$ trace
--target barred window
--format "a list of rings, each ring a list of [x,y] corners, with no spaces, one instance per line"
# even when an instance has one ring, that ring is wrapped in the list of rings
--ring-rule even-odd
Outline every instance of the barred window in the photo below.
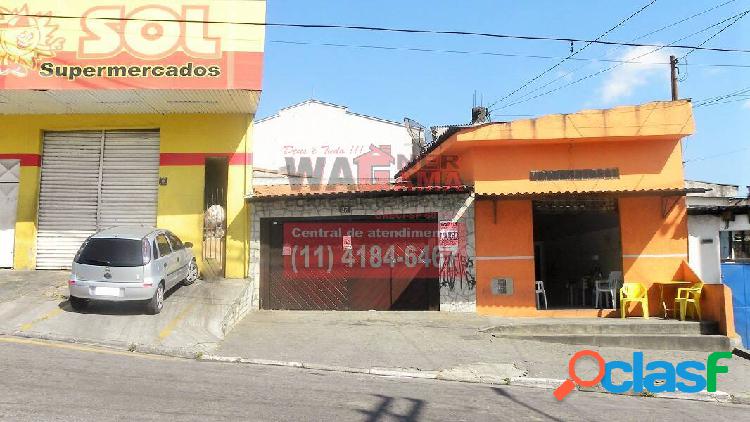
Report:
[[[720,234],[720,249],[722,261],[745,261],[750,260],[750,231],[722,231]]]

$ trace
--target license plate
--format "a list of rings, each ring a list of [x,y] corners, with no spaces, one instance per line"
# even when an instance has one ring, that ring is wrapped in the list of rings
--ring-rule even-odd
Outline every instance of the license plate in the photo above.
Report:
[[[96,287],[94,293],[95,295],[100,296],[120,296],[120,290],[119,288],[107,287]]]

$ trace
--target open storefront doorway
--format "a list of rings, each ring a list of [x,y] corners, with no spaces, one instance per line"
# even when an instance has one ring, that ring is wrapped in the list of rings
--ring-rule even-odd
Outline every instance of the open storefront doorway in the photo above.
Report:
[[[548,309],[595,308],[596,280],[607,280],[613,271],[621,280],[622,268],[622,253],[619,214],[616,200],[607,198],[589,198],[585,199],[535,200],[533,208],[536,280],[543,280]],[[611,307],[610,294],[600,296],[600,307]],[[600,289],[605,284],[600,282]],[[618,286],[614,290],[616,296]]]

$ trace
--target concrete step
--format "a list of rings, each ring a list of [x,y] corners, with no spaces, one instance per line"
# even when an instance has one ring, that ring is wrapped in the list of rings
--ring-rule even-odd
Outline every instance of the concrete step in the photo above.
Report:
[[[674,335],[652,334],[630,334],[626,335],[618,334],[529,334],[507,335],[492,333],[493,337],[497,338],[531,340],[552,343],[606,347],[621,347],[642,350],[669,350],[710,352],[717,351],[728,351],[732,350],[729,337],[719,335]]]
[[[481,331],[494,334],[505,335],[556,335],[560,334],[569,335],[709,335],[720,334],[717,321],[699,321],[651,320],[611,320],[597,319],[599,320],[575,321],[558,321],[550,320],[546,321],[522,322],[497,325],[483,329]]]

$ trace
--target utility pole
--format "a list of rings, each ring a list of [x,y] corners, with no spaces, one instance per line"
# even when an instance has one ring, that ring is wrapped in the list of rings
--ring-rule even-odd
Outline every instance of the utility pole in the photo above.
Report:
[[[670,58],[671,83],[671,89],[672,101],[677,101],[679,97],[678,92],[678,72],[677,68],[678,60],[674,55],[671,55]]]

